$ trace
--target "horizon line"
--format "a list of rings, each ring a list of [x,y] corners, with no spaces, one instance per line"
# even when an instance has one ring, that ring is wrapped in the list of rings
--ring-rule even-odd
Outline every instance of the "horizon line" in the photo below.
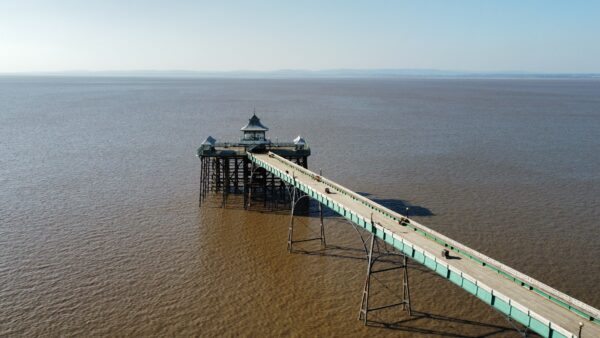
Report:
[[[287,68],[289,69],[259,70],[240,69],[236,70],[200,70],[178,69],[140,69],[118,70],[71,70],[49,71],[32,71],[0,72],[0,76],[55,76],[78,77],[88,76],[109,77],[121,77],[125,76],[134,77],[150,77],[155,76],[178,77],[250,77],[254,76],[263,77],[464,77],[580,77],[595,78],[600,77],[600,72],[573,72],[559,71],[555,72],[541,71],[512,70],[490,71],[452,70],[429,68],[340,68],[316,69]]]

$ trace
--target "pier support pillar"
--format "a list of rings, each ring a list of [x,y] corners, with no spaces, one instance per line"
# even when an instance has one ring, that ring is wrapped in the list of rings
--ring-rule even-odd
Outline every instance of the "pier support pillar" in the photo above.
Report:
[[[320,226],[320,232],[321,248],[326,248],[325,230],[323,216],[323,205],[320,203],[318,203],[319,208]]]
[[[246,179],[250,181],[249,182],[247,190],[247,195],[245,195],[246,202],[245,204],[245,208],[247,209],[251,206],[252,194],[252,186],[254,178],[255,171],[257,168],[253,162],[252,162],[249,174],[249,178]]]
[[[358,319],[363,321],[366,326],[368,324],[368,312],[401,305],[403,310],[407,312],[410,317],[412,315],[410,299],[410,292],[408,276],[408,260],[406,256],[402,254],[403,260],[402,265],[386,268],[379,270],[373,270],[374,264],[381,257],[391,255],[388,253],[382,253],[378,252],[378,256],[374,257],[374,249],[377,239],[374,233],[372,233],[368,248],[367,261],[367,272],[364,284]],[[375,308],[369,308],[369,297],[371,289],[371,277],[375,274],[398,269],[403,269],[402,274],[403,292],[401,301],[397,303]]]
[[[291,200],[291,215],[288,230],[287,250],[291,253],[293,248],[293,240],[294,220],[294,212],[297,200],[296,199],[296,193],[297,189],[293,186],[292,185]]]
[[[230,191],[230,159],[228,158],[224,158],[223,161],[223,165],[222,172],[223,176],[222,195],[222,203],[221,207],[224,208],[226,205],[228,195]]]
[[[211,165],[213,161],[210,157],[200,156],[200,171],[199,194],[199,206],[200,208],[208,192],[211,181]]]
[[[199,192],[199,199],[198,203],[200,208],[202,204],[203,195],[203,191],[204,175],[204,158],[202,157],[200,157],[200,173]]]
[[[246,156],[243,160],[243,197],[244,209],[247,209],[249,201],[248,199],[249,189],[249,178],[251,170],[252,169],[248,167],[250,163]]]
[[[318,201],[317,200],[319,208],[320,226],[321,246],[323,249],[326,248],[325,230],[323,218],[323,204]],[[322,169],[319,169],[319,174],[322,178]]]

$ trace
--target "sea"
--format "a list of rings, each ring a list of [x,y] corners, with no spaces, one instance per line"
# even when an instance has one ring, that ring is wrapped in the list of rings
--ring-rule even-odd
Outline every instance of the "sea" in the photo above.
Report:
[[[415,220],[597,308],[600,303],[600,79],[337,78],[271,79],[79,77],[4,76],[0,78],[0,337],[98,336],[145,336],[360,337],[469,336],[516,337],[520,336],[502,314],[417,263],[409,262],[412,317],[397,306],[369,313],[369,326],[357,320],[366,270],[361,238],[351,225],[327,211],[325,219],[327,248],[314,241],[296,243],[297,253],[286,252],[289,210],[244,210],[235,198],[222,209],[219,195],[211,195],[198,207],[199,163],[195,149],[209,135],[220,141],[237,141],[253,110],[268,128],[267,137],[274,141],[290,141],[300,134],[310,146],[309,168],[394,210],[405,211]],[[400,271],[377,275],[371,285],[374,307],[391,305],[402,295]],[[309,238],[320,230],[314,215],[298,216],[295,236]]]

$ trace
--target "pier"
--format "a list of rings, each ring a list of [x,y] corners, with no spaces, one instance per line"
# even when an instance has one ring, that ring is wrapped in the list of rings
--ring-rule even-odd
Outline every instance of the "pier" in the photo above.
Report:
[[[237,191],[244,194],[245,208],[258,198],[266,205],[269,198],[283,198],[291,209],[288,227],[288,252],[293,250],[295,207],[299,201],[311,199],[318,202],[320,214],[321,242],[325,245],[324,227],[322,209],[328,208],[354,225],[363,229],[371,236],[365,246],[367,265],[358,318],[367,323],[369,312],[374,310],[369,307],[370,278],[374,272],[375,246],[378,240],[392,247],[403,257],[402,272],[403,293],[400,305],[411,316],[410,288],[408,282],[407,259],[419,263],[471,294],[512,320],[523,325],[524,329],[519,332],[524,335],[530,330],[544,337],[600,337],[600,311],[551,287],[437,232],[397,212],[391,210],[351,190],[308,169],[306,158],[311,154],[306,142],[300,137],[290,144],[270,144],[262,130],[255,143],[218,144],[209,137],[197,152],[201,162],[200,202],[208,191],[220,192],[223,196],[222,205],[226,203],[227,194]],[[242,181],[237,180],[239,165],[243,166]]]
[[[286,201],[285,187],[281,179],[261,167],[257,166],[246,155],[253,152],[262,152],[271,151],[305,168],[309,167],[307,159],[310,154],[310,149],[303,138],[299,136],[291,142],[272,142],[266,138],[267,127],[262,124],[257,116],[253,114],[248,123],[241,128],[242,136],[238,142],[219,142],[210,135],[202,143],[197,153],[201,163],[200,180],[199,204],[201,205],[204,198],[209,192],[217,193],[222,195],[222,206],[226,205],[229,194],[236,193],[243,193],[245,206],[249,204],[250,198],[261,198],[266,207],[268,202]]]

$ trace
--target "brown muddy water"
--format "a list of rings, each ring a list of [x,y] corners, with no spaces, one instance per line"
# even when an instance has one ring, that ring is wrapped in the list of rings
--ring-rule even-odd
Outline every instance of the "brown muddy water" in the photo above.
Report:
[[[326,218],[328,248],[321,251],[317,243],[304,242],[296,247],[306,253],[286,253],[288,213],[242,210],[233,202],[223,210],[215,200],[198,209],[197,196],[199,169],[195,149],[208,134],[220,140],[236,140],[254,106],[273,139],[290,140],[301,133],[312,147],[309,167],[396,210],[408,205],[412,218],[596,307],[600,307],[600,151],[600,80],[252,80],[2,77],[0,83],[0,336],[368,336],[464,336],[519,337],[504,317],[470,295],[415,264],[411,264],[410,278],[413,308],[419,315],[410,319],[396,307],[369,315],[375,325],[366,328],[357,318],[366,266],[360,251],[362,242],[349,224],[333,217]],[[399,292],[399,275],[385,272],[374,281],[372,306],[390,304]],[[297,236],[309,237],[318,230],[316,217],[302,217]]]

